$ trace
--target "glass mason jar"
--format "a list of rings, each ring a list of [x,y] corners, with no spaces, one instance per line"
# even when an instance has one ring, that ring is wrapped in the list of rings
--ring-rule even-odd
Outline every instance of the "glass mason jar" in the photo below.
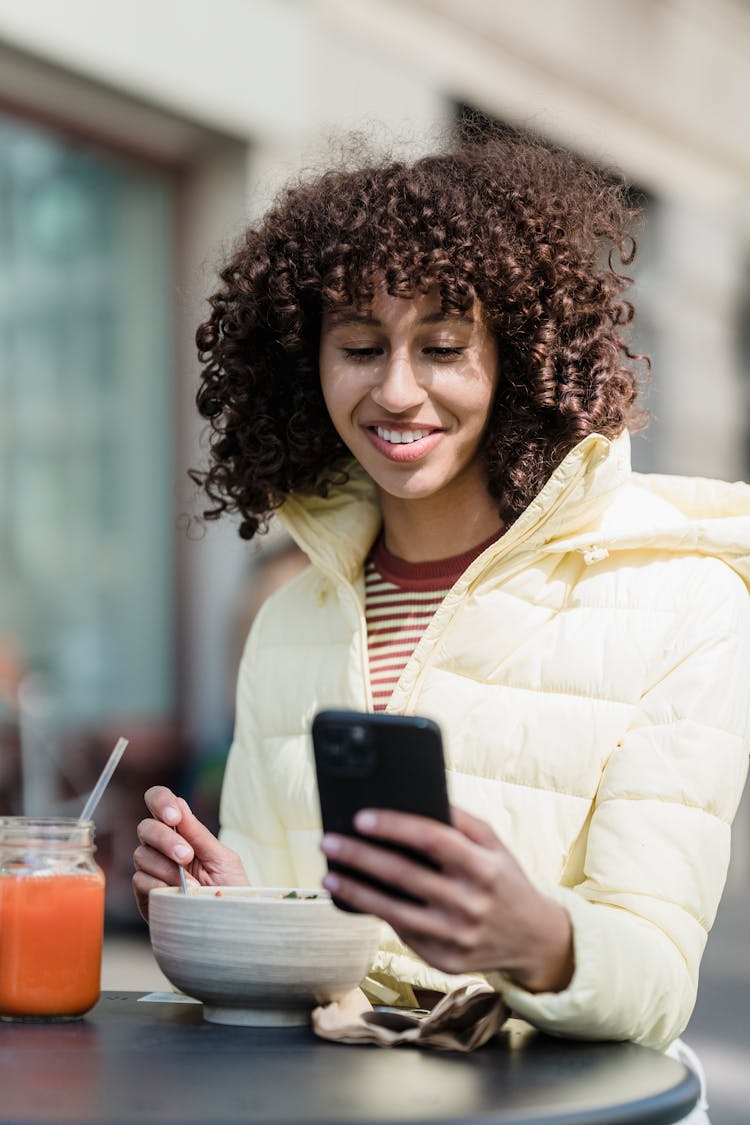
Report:
[[[0,1019],[75,1019],[90,1009],[99,999],[104,912],[105,876],[94,860],[94,822],[80,823],[73,818],[0,817]]]

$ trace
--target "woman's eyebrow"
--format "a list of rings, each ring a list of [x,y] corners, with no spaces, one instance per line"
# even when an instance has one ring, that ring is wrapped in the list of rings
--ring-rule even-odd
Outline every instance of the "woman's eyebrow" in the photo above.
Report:
[[[347,311],[337,312],[328,313],[326,318],[330,327],[337,327],[355,324],[382,327],[382,322],[368,313],[364,312]],[[451,324],[456,322],[474,324],[474,319],[469,313],[446,314],[440,310],[421,317],[418,322],[421,325],[429,325],[445,323]]]
[[[418,323],[422,325],[427,325],[445,323],[451,324],[457,322],[470,324],[474,324],[474,318],[468,313],[461,313],[447,314],[440,310],[435,312],[428,314],[420,319]]]
[[[330,327],[336,327],[345,326],[353,324],[363,324],[372,326],[381,327],[381,322],[370,314],[365,312],[359,313],[355,311],[346,311],[338,312],[334,311],[327,314],[326,319]]]

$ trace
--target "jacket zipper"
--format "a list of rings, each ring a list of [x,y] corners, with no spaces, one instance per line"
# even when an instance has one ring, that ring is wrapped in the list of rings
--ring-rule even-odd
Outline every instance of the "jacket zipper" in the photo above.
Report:
[[[438,636],[433,639],[432,645],[426,657],[422,659],[421,666],[403,709],[403,714],[413,714],[418,695],[423,681],[431,665],[431,659],[438,642],[448,637],[458,618],[459,612],[472,592],[481,581],[485,567],[482,567],[477,574],[460,593],[450,611],[450,617]],[[521,545],[539,528],[540,524],[536,522],[519,537],[508,545],[504,543],[492,557],[491,561],[493,565],[505,555],[512,556]],[[558,497],[554,505],[546,514],[542,523],[546,521],[575,487],[586,471],[586,467],[582,466]],[[421,644],[421,640],[402,671],[402,677],[415,656]],[[472,566],[480,562],[478,558]],[[442,605],[436,613],[441,613]]]
[[[366,615],[353,584],[333,569],[316,564],[324,575],[331,581],[334,590],[340,590],[342,581],[355,606],[358,624],[360,657],[364,683],[366,707],[368,711],[373,712],[372,688],[369,672],[369,654],[367,644],[367,634]],[[434,638],[426,658],[422,658],[419,671],[401,713],[411,715],[424,678],[430,666],[430,660],[438,641],[448,636],[458,617],[458,612],[467,598],[481,580],[485,568],[484,565],[456,598],[450,610],[451,616],[438,637]],[[543,520],[532,525],[516,540],[504,541],[491,560],[493,564],[506,555],[512,555],[553,513],[567,497],[586,473],[586,464],[582,464],[557,498],[554,504],[544,515]],[[415,657],[422,644],[423,636],[403,669],[395,690]],[[384,710],[390,711],[390,699]],[[444,601],[436,613],[441,613]],[[471,566],[479,564],[479,558]]]

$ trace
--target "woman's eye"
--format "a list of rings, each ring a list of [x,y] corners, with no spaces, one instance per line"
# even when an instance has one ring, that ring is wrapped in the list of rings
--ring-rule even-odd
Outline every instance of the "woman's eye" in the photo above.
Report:
[[[361,362],[375,357],[381,354],[381,350],[377,347],[351,348],[346,347],[342,349],[345,357],[352,360]]]
[[[452,359],[457,358],[462,355],[465,349],[461,347],[439,346],[431,346],[423,349],[425,354],[438,359]]]

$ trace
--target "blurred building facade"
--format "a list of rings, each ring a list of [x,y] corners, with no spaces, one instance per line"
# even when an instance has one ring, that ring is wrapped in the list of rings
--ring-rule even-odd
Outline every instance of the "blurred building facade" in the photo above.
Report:
[[[225,0],[0,1],[0,696],[7,712],[31,724],[32,760],[56,755],[71,795],[80,790],[90,768],[57,743],[64,725],[95,731],[102,744],[115,733],[132,734],[134,784],[183,770],[186,756],[221,759],[229,741],[236,624],[258,549],[241,543],[231,523],[210,525],[203,535],[185,521],[201,508],[185,470],[202,462],[201,427],[193,404],[198,372],[192,339],[223,252],[287,177],[318,159],[332,136],[353,129],[416,152],[435,147],[463,104],[506,123],[531,128],[600,162],[619,166],[649,201],[637,279],[638,343],[653,356],[652,427],[634,446],[639,469],[738,479],[749,475],[750,147],[748,140],[750,9],[740,0],[525,0]],[[731,878],[750,881],[750,839],[742,816]],[[46,775],[26,763],[27,798],[44,804]],[[14,777],[7,740],[0,768],[0,789]],[[136,806],[124,805],[110,816],[135,823]]]

